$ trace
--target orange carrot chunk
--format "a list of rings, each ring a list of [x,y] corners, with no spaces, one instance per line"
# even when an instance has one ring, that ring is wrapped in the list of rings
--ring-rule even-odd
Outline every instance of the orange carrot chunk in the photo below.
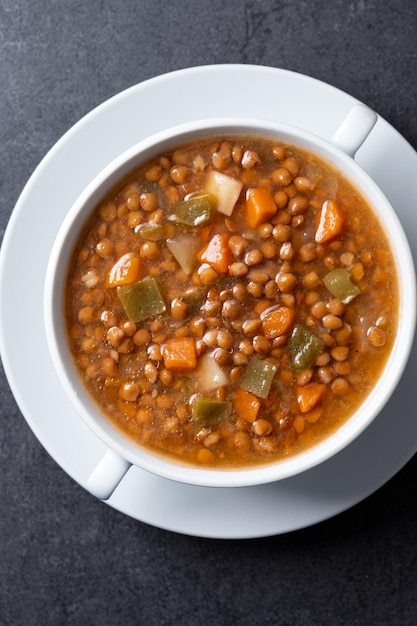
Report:
[[[314,383],[309,385],[297,387],[297,400],[299,408],[302,413],[306,413],[312,410],[320,402],[324,395],[326,390],[326,386],[324,384]]]
[[[111,267],[106,276],[105,283],[105,288],[110,288],[119,286],[132,284],[142,278],[144,273],[144,266],[140,258],[139,258],[132,253],[127,253],[118,259],[115,264]]]
[[[344,218],[343,213],[338,203],[332,200],[324,202],[321,209],[317,215],[316,222],[315,239],[316,243],[321,244],[326,243],[332,240],[340,234],[343,228],[344,222]]]
[[[197,358],[194,339],[191,337],[175,337],[167,340],[163,347],[162,355],[166,369],[173,370],[194,370],[197,364]]]
[[[197,253],[197,257],[199,261],[208,263],[218,274],[226,274],[233,259],[232,254],[228,245],[228,236],[224,234],[215,234],[204,248]]]
[[[294,310],[288,307],[283,306],[266,313],[261,316],[265,336],[269,339],[274,339],[289,332],[292,326],[295,316]]]
[[[269,190],[265,188],[258,187],[256,188],[252,188],[247,191],[246,200],[246,211],[247,223],[251,228],[255,228],[273,217],[277,211],[277,206]]]
[[[253,394],[239,387],[234,394],[233,405],[234,409],[238,415],[247,421],[251,423],[256,421],[261,404],[261,401]]]

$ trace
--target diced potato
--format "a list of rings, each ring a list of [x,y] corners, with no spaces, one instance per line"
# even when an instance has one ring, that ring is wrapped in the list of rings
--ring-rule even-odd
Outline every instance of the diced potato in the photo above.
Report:
[[[221,367],[215,361],[213,353],[206,353],[199,360],[199,365],[196,371],[196,374],[198,382],[198,390],[201,392],[210,391],[224,385],[228,384],[229,380],[227,375]]]
[[[200,242],[199,239],[191,235],[180,235],[174,239],[167,239],[167,246],[170,251],[184,272],[188,275],[192,274],[196,261],[196,253],[200,246]]]
[[[210,171],[207,175],[204,187],[204,192],[215,198],[217,211],[227,216],[231,216],[233,212],[234,208],[242,190],[243,183],[240,181],[217,171]]]

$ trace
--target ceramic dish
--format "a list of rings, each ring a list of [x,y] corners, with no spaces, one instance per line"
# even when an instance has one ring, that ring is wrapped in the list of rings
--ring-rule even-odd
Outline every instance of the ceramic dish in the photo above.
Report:
[[[21,411],[38,439],[60,466],[83,487],[106,447],[87,427],[66,399],[50,361],[43,329],[42,295],[45,272],[51,246],[63,217],[86,184],[118,154],[143,138],[168,126],[209,116],[217,109],[227,116],[258,117],[294,124],[329,139],[356,100],[337,89],[308,77],[277,69],[252,66],[225,65],[191,68],[155,78],[129,89],[100,106],[74,126],[51,150],[31,177],[14,210],[3,241],[0,274],[0,296],[3,306],[0,330],[0,347],[6,374]],[[292,478],[260,487],[230,488],[204,488],[173,483],[132,466],[107,504],[134,518],[159,527],[186,534],[217,538],[259,537],[287,532],[319,522],[348,508],[369,495],[393,476],[417,451],[417,424],[410,408],[417,361],[417,346],[414,342],[413,352],[401,384],[384,410],[370,428],[345,450],[319,467]],[[417,155],[405,140],[384,120],[379,118],[371,136],[357,154],[357,160],[377,182],[393,205],[409,237],[413,255],[417,255],[417,235],[412,207],[417,203],[417,192],[413,185],[417,164]],[[24,294],[15,291],[15,275],[23,270],[22,247],[33,258],[31,279]],[[42,207],[45,218],[40,243],[31,237],[39,216],[32,206]],[[22,298],[32,301],[31,333],[23,334],[16,329],[27,324]],[[402,166],[395,179],[383,157],[387,153]],[[252,84],[256,99],[250,102],[244,97],[247,83]],[[392,415],[401,415],[401,429],[391,430]],[[55,180],[60,180],[60,205],[56,204]],[[171,106],[158,113],[157,102],[170,102]],[[103,143],[100,138],[110,130],[113,142]],[[194,93],[193,99],[180,97],[184,93]],[[73,176],[66,176],[69,167]]]

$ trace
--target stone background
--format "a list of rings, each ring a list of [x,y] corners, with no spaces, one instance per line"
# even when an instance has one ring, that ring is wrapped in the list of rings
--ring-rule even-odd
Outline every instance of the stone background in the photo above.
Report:
[[[194,538],[170,533],[135,521],[97,501],[65,474],[43,449],[23,419],[1,371],[0,384],[0,624],[10,626],[84,625],[275,626],[411,626],[417,619],[417,553],[416,458],[412,459],[392,480],[365,501],[333,519],[301,531],[260,540],[226,541]],[[17,198],[37,164],[62,134],[94,107],[120,91],[155,75],[190,66],[218,63],[251,63],[280,67],[313,76],[346,91],[375,109],[417,149],[417,3],[413,0],[254,0],[250,1],[146,0],[0,0],[0,238],[3,233]]]

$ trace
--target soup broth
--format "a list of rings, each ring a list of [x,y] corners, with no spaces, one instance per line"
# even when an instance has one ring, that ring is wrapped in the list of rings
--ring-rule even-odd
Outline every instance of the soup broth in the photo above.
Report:
[[[102,413],[139,445],[185,463],[216,468],[235,468],[281,460],[318,443],[346,422],[373,388],[388,358],[396,335],[399,301],[396,269],[387,236],[370,206],[344,177],[319,157],[286,143],[257,136],[221,136],[202,139],[162,155],[138,167],[100,202],[83,231],[73,256],[66,291],[66,319],[70,347],[78,373]]]

